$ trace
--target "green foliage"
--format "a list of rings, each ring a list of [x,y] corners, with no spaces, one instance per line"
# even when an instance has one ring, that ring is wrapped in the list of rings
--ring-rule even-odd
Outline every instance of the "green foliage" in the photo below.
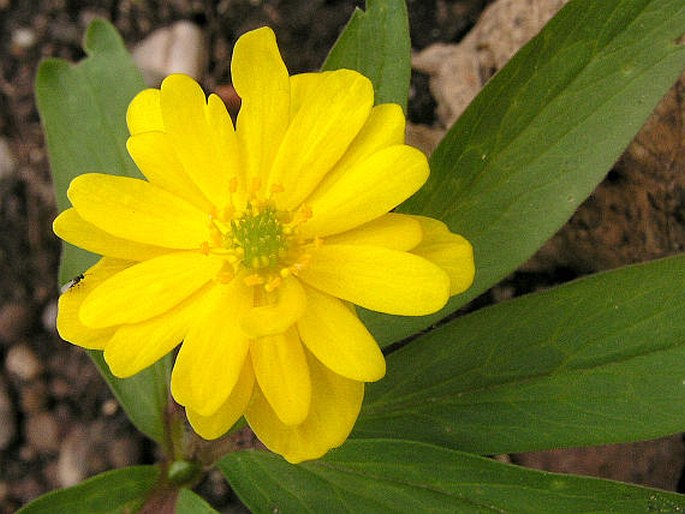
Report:
[[[473,243],[476,259],[476,282],[466,293],[453,298],[442,312],[423,318],[403,318],[364,312],[363,319],[383,345],[410,336],[465,304],[515,270],[563,225],[609,170],[658,102],[685,68],[685,46],[675,43],[685,31],[685,9],[682,0],[573,0],[491,80],[447,134],[431,158],[431,177],[425,186],[401,208],[405,211],[439,218]]]
[[[176,512],[180,514],[218,514],[218,512],[209,505],[204,499],[188,489],[180,489],[176,505]]]
[[[410,62],[411,45],[407,17],[407,8],[404,0],[366,0],[366,11],[356,10],[336,43],[330,52],[323,66],[324,71],[343,68],[356,70],[368,77],[374,84],[376,104],[387,103],[397,103],[406,111],[411,71]]]
[[[160,471],[157,466],[140,466],[119,469],[103,473],[76,486],[52,492],[37,499],[20,510],[17,514],[72,514],[81,512],[91,514],[127,514],[138,511],[159,479]]]
[[[169,445],[165,416],[168,400],[168,384],[171,373],[172,361],[170,354],[154,365],[127,379],[122,379],[114,376],[104,360],[102,352],[92,350],[88,353],[124,410],[136,428],[149,437],[165,447]]]
[[[58,58],[44,61],[37,72],[36,97],[47,141],[58,206],[61,211],[68,207],[66,191],[71,180],[80,174],[96,171],[131,176],[141,176],[125,149],[128,133],[125,121],[125,114],[129,102],[144,86],[142,79],[115,28],[103,20],[97,20],[89,26],[83,45],[89,57],[76,66]],[[89,352],[133,423],[144,433],[160,443],[165,440],[163,415],[167,400],[167,382],[171,360],[167,358],[129,380],[117,379],[110,373],[99,352]],[[60,273],[62,283],[81,273],[96,261],[97,256],[65,243]]]
[[[685,427],[683,368],[685,361],[685,289],[672,287],[685,275],[685,255],[596,275],[550,290],[486,308],[456,320],[424,336],[389,356],[387,377],[368,386],[366,400],[355,430],[356,437],[412,439],[482,454],[493,454],[561,447],[612,443],[648,439],[678,432]]]
[[[678,288],[685,266],[682,256],[595,276],[467,315],[419,337],[388,357],[388,377],[370,387],[353,439],[320,460],[294,466],[274,455],[253,451],[232,453],[218,465],[246,504],[256,512],[617,512],[676,511],[685,509],[683,496],[599,480],[542,473],[502,464],[461,451],[484,454],[652,438],[685,429],[685,414],[677,409],[685,399],[681,363],[685,361],[685,294]],[[519,266],[559,228],[598,183],[685,65],[685,48],[678,41],[685,31],[685,8],[681,0],[573,0],[487,86],[458,121],[431,158],[432,175],[425,188],[401,208],[405,211],[438,217],[475,244],[477,271],[476,285],[432,318],[398,318],[363,312],[364,319],[383,345],[410,336],[474,298]],[[59,209],[67,207],[66,188],[73,177],[91,171],[140,176],[126,152],[125,111],[130,100],[144,85],[114,28],[104,21],[92,23],[83,44],[89,57],[76,66],[57,59],[42,63],[35,90],[47,138]],[[366,12],[356,11],[324,65],[324,69],[353,68],[371,77],[378,101],[406,104],[410,72],[409,37],[404,1],[368,0]],[[21,512],[133,512],[153,493],[164,499],[179,485],[161,484],[156,466],[111,471],[70,489],[54,492],[25,507]],[[167,447],[171,436],[165,418],[170,357],[129,380],[112,377],[98,352],[91,355],[137,428]],[[61,274],[62,283],[89,267],[97,257],[65,245]],[[181,487],[176,504],[178,512],[216,512],[197,495]]]
[[[69,206],[65,191],[72,179],[83,173],[96,171],[137,177],[141,176],[127,152],[125,145],[128,135],[125,118],[128,103],[144,86],[142,78],[114,27],[101,19],[90,24],[84,39],[84,49],[89,57],[75,66],[62,59],[50,59],[41,63],[36,78],[36,98],[47,142],[58,208],[60,212]],[[96,262],[96,256],[65,243],[60,272],[60,283],[66,283]]]
[[[244,502],[255,513],[278,513],[324,512],[329,514],[357,512],[380,513],[413,513],[422,512],[467,513],[498,512],[535,514],[545,512],[613,512],[618,513],[677,512],[685,508],[685,496],[602,480],[538,472],[439,447],[407,441],[367,440],[350,442],[319,460],[295,466],[276,456],[254,451],[237,452],[222,459],[219,466]]]

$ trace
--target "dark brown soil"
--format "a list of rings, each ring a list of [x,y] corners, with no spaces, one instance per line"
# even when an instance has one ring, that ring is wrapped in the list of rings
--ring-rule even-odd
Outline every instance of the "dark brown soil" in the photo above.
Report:
[[[134,430],[84,352],[60,340],[53,327],[58,291],[56,276],[60,246],[50,227],[55,211],[47,157],[33,95],[33,83],[38,62],[44,57],[61,57],[74,61],[84,57],[79,43],[86,26],[97,15],[113,21],[129,45],[134,45],[153,30],[179,20],[190,20],[201,26],[208,40],[208,63],[201,81],[208,91],[227,82],[231,43],[244,31],[266,23],[274,28],[291,73],[318,68],[355,6],[363,3],[346,0],[227,0],[213,2],[198,0],[146,1],[124,0],[34,0],[26,2],[0,0],[0,514],[10,513],[42,493],[113,467],[155,462],[155,447]],[[418,50],[436,41],[457,42],[474,23],[488,0],[409,0],[413,45]],[[488,297],[488,301],[565,280],[585,269],[549,258],[528,272],[516,275]],[[425,77],[415,73],[409,110],[412,121],[432,124],[434,103],[429,94]],[[198,487],[217,509],[239,509],[224,480],[214,472]],[[554,468],[552,464],[518,460],[529,464]],[[677,481],[679,469],[669,470]],[[651,255],[633,256],[637,261]],[[637,481],[652,483],[643,477]]]

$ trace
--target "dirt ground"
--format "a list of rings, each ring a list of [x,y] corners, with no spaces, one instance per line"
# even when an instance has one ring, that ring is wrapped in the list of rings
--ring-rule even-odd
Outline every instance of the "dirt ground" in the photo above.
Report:
[[[94,17],[104,17],[115,24],[131,48],[155,29],[186,19],[200,26],[206,39],[207,57],[200,80],[207,91],[227,83],[230,49],[238,35],[263,23],[273,27],[291,73],[317,69],[356,5],[364,3],[346,0],[224,0],[217,2],[197,0],[109,0],[85,1],[54,0],[0,1],[0,514],[9,513],[46,491],[74,483],[106,469],[155,461],[155,447],[133,429],[85,353],[60,340],[54,328],[58,289],[56,277],[60,246],[50,227],[55,209],[46,151],[33,96],[33,83],[40,58],[60,57],[75,61],[83,57],[80,43],[84,29]],[[635,180],[631,160],[644,161],[637,150],[627,153],[603,187],[611,190],[609,196],[599,191],[548,248],[522,270],[479,301],[488,302],[553,284],[595,269],[623,264],[622,257],[593,257],[608,241],[623,229],[612,206],[624,203],[614,190],[620,186],[639,195],[650,187],[668,191],[670,210],[664,214],[658,201],[643,217],[679,212],[685,199],[685,188],[669,175],[651,175],[653,185]],[[533,466],[607,476],[675,489],[685,455],[679,436],[643,447],[612,447],[606,452],[550,453],[512,457],[512,461]],[[409,0],[413,49],[420,50],[435,42],[458,42],[474,24],[489,0]],[[409,113],[411,121],[431,126],[435,123],[435,102],[429,93],[427,76],[414,73]],[[216,508],[230,512],[240,508],[221,475],[211,473],[198,488]],[[682,171],[683,151],[682,126],[673,129],[673,139],[650,166],[670,163],[669,173]],[[629,249],[626,259],[637,261],[677,251],[685,241],[678,232],[659,248],[639,246],[644,237]],[[682,88],[673,92],[673,102],[682,109]],[[668,220],[669,226],[682,227],[682,220]]]

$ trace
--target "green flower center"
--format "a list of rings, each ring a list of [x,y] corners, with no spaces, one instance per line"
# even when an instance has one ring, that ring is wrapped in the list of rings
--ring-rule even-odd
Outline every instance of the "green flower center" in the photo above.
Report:
[[[284,230],[283,221],[284,213],[279,213],[273,206],[268,205],[260,207],[250,204],[245,212],[239,217],[231,220],[231,230],[229,236],[229,245],[241,259],[245,267],[254,271],[270,268],[275,268],[287,254],[288,246],[288,236]]]

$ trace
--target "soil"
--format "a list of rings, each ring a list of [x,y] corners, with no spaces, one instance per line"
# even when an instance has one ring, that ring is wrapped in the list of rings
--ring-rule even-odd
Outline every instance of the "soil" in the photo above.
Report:
[[[0,0],[0,285],[0,514],[10,513],[47,490],[74,484],[93,474],[116,467],[156,462],[156,448],[132,427],[84,351],[60,340],[54,329],[58,291],[56,273],[61,245],[50,229],[55,210],[48,160],[33,96],[33,83],[38,62],[45,57],[60,57],[73,61],[82,58],[81,38],[87,24],[95,17],[103,17],[113,22],[131,48],[154,30],[178,20],[189,20],[198,25],[206,36],[207,60],[200,80],[207,91],[229,82],[229,59],[232,42],[245,31],[265,23],[273,27],[291,73],[317,69],[356,5],[364,3],[347,0],[174,0],[170,1],[102,0],[91,1],[35,0],[26,2]],[[539,258],[478,301],[485,303],[555,284],[594,269],[595,257],[571,259],[568,255],[585,251],[601,253],[606,240],[601,231],[588,234],[585,210],[571,220],[585,232],[567,228]],[[413,48],[418,51],[435,42],[456,43],[467,33],[490,2],[486,0],[409,0]],[[655,456],[642,466],[649,471],[616,478],[675,489],[685,453],[678,437],[657,444]],[[434,125],[436,102],[430,95],[427,76],[414,72],[409,112],[411,122]],[[219,473],[210,473],[197,489],[216,509],[239,513],[241,506]],[[569,460],[568,454],[538,456],[516,456],[513,461],[549,469],[562,469]],[[654,188],[667,191],[672,211],[679,209],[683,188],[674,186],[673,178],[653,176]],[[635,459],[629,450],[611,449],[609,460],[625,470],[633,460],[650,459],[648,450]],[[634,152],[624,158],[611,183],[632,181],[630,159],[644,161]],[[607,476],[602,458],[591,454],[591,465],[570,466],[572,471]],[[642,247],[631,247],[630,261],[643,260],[665,253]],[[682,132],[666,151],[683,154]],[[622,220],[605,220],[593,222],[608,232]],[[649,467],[654,460],[668,461],[668,469]],[[600,191],[589,202],[602,205]],[[678,244],[668,241],[668,252],[682,247]],[[664,473],[671,479],[658,481]],[[603,267],[616,265],[616,258]]]

